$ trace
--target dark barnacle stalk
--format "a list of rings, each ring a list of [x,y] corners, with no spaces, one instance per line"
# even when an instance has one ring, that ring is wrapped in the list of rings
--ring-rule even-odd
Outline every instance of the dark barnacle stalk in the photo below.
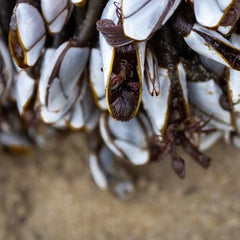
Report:
[[[7,37],[9,29],[9,24],[13,7],[14,7],[15,1],[16,0],[7,0],[9,1],[4,0],[0,0],[0,7],[1,5],[0,12],[0,25],[2,29],[5,41],[7,40]]]
[[[76,37],[75,37],[80,47],[81,46],[87,46],[91,45],[90,39],[94,34],[96,27],[96,22],[100,17],[103,9],[107,1],[108,0],[97,0],[99,1],[93,0],[89,0],[88,3],[88,9],[86,13],[86,16],[83,22],[79,27],[79,32]]]
[[[165,137],[162,144],[162,151],[161,156],[167,153],[171,154],[173,168],[180,177],[184,177],[185,173],[184,160],[178,155],[177,150],[177,146],[180,145],[191,155],[192,155],[197,162],[204,167],[209,166],[210,158],[198,151],[196,147],[190,141],[187,136],[189,130],[187,120],[191,118],[191,124],[193,128],[198,124],[197,120],[190,116],[188,104],[184,98],[184,96],[178,65],[180,62],[179,56],[177,50],[176,43],[174,42],[173,33],[171,26],[166,24],[161,29],[151,40],[152,45],[156,53],[159,65],[167,69],[168,69],[168,75],[170,79],[171,83],[171,88],[169,110],[169,114],[166,132]]]

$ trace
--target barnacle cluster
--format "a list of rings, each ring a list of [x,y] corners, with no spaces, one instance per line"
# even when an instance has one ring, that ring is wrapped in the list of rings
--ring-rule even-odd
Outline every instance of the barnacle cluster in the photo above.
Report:
[[[208,167],[211,159],[202,152],[211,146],[222,137],[228,142],[240,147],[240,39],[239,30],[240,2],[236,0],[87,0],[26,0],[8,1],[0,0],[0,90],[1,108],[0,144],[10,150],[28,151],[33,145],[41,144],[45,136],[54,129],[87,131],[90,150],[89,165],[93,178],[98,186],[103,189],[108,188],[122,199],[134,190],[133,179],[128,170],[129,165],[143,165],[160,159],[168,153],[171,157],[173,169],[179,177],[185,177],[185,162],[177,151],[180,146],[204,168]]]

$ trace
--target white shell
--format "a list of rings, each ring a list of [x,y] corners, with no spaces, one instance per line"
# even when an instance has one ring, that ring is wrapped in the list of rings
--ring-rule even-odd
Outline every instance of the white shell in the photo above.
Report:
[[[107,179],[98,162],[98,159],[96,153],[91,152],[89,158],[89,165],[92,176],[94,180],[94,181],[99,188],[105,190],[103,189],[107,189],[108,183],[107,184]],[[110,156],[104,156],[110,158],[114,155],[109,151]]]
[[[45,36],[39,40],[30,50],[26,52],[26,59],[28,66],[33,66],[36,62],[40,56],[42,50],[45,43],[45,38],[46,38]]]
[[[223,133],[220,131],[215,131],[215,132],[208,134],[200,134],[202,135],[201,137],[201,141],[199,146],[198,147],[199,151],[205,151],[210,148],[222,137]],[[214,128],[213,126],[212,128]]]
[[[230,34],[234,28],[236,26],[234,25],[232,26],[219,26],[218,28],[218,32],[219,32],[224,35],[226,36],[230,35]]]
[[[115,53],[114,48],[109,45],[104,38],[100,32],[100,38],[99,36],[100,44],[100,48],[102,55],[103,67],[104,79],[104,83],[106,87],[111,74],[112,66]],[[102,14],[101,19],[108,19],[112,20],[116,25],[118,21],[118,18],[116,14],[116,8],[114,4],[114,2],[116,2],[118,6],[120,4],[120,0],[116,1],[114,0],[110,0],[104,9]],[[140,72],[143,77],[144,67],[146,42],[139,42],[141,43],[136,43],[137,47],[137,54],[139,59],[140,65],[139,67],[141,68],[139,72]]]
[[[207,57],[225,65],[226,66],[233,68],[226,58],[219,52],[206,42],[203,38],[203,37],[198,34],[197,31],[201,32],[208,35],[210,38],[214,38],[219,40],[220,41],[225,45],[237,51],[239,51],[231,42],[226,39],[220,34],[214,31],[208,29],[199,25],[200,24],[194,24],[193,28],[189,34],[185,37],[184,38],[187,44],[195,51],[201,55],[203,55]]]
[[[199,58],[203,66],[210,71],[214,73],[219,77],[222,75],[225,69],[225,65],[222,64],[218,62],[214,61],[214,60],[202,55],[199,55]]]
[[[14,86],[15,84],[16,101],[18,110],[20,114],[20,115],[24,114],[24,111],[27,107],[30,102],[32,96],[34,92],[35,86],[35,82],[33,78],[28,75],[26,71],[23,71],[25,70],[19,72],[15,80]]]
[[[148,162],[150,156],[147,135],[140,122],[138,118],[136,117],[131,120],[127,122],[122,122],[114,120],[111,116],[105,113],[100,116],[100,129],[102,137],[104,141],[111,151],[116,155],[121,158],[126,158],[132,163],[136,165],[140,165],[144,164]]]
[[[85,123],[84,130],[88,132],[92,131],[97,126],[99,122],[100,116],[101,113],[99,109],[97,109],[95,105],[91,104],[93,105],[83,103],[84,109],[86,113],[85,118]]]
[[[1,76],[2,74],[4,79],[1,79],[0,86],[0,95],[2,100],[5,100],[7,97],[9,93],[13,78],[13,73],[14,71],[11,63],[11,59],[9,53],[9,52],[4,42],[0,39],[0,57],[2,58],[3,64],[2,62],[3,66]]]
[[[112,68],[114,60],[115,54],[115,49],[109,45],[101,33],[100,32],[99,39],[100,45],[100,49],[102,54],[103,66],[104,80],[105,88],[108,88],[108,86],[110,78],[112,72]],[[135,42],[136,48],[136,53],[138,64],[136,68],[138,72],[139,80],[140,85],[139,98],[141,98],[142,88],[142,82],[144,74],[144,70],[145,52],[146,42],[137,42],[136,44]],[[110,0],[107,4],[103,11],[101,18],[102,19],[108,19],[112,20],[115,24],[117,24],[119,19],[116,13],[116,8],[115,4],[119,6],[121,6],[121,1]],[[111,109],[109,105],[108,96],[108,95],[106,91],[106,99],[108,108],[110,113],[111,113]],[[134,113],[135,115],[140,105],[140,101],[139,101]]]
[[[112,65],[114,56],[114,48],[108,44],[100,32],[99,36],[100,48],[102,55],[103,65],[104,81],[105,87],[106,87],[109,77],[110,79]],[[115,1],[118,5],[122,1],[118,0],[117,1],[113,0],[109,0],[109,1],[105,7],[102,14],[101,19],[111,19],[116,25],[118,21],[118,19],[116,13],[116,8],[114,4]]]
[[[209,81],[203,82],[188,82],[189,98],[190,102],[199,110],[207,116],[210,117],[212,116],[211,123],[213,125],[220,129],[226,130],[230,130],[233,129],[232,123],[233,121],[231,112],[224,110],[221,106],[219,102],[220,97],[222,93],[222,91],[218,85],[216,84],[214,80],[210,79]],[[202,115],[201,112],[200,115]]]
[[[86,2],[86,0],[71,0],[72,3],[76,5],[81,7],[82,5],[83,7]]]
[[[48,85],[47,70],[50,63],[51,63],[52,57],[53,56],[56,49],[47,49],[45,52],[44,57],[42,63],[41,70],[41,74],[38,86],[38,94],[40,105],[40,111],[41,119],[46,123],[54,123],[58,121],[63,115],[62,113],[53,113],[49,112],[45,104],[46,99],[46,90]]]
[[[237,135],[236,135],[231,138],[231,142],[230,143],[232,143],[235,147],[240,148],[240,138],[239,134]],[[226,142],[228,143],[230,142]],[[229,134],[230,136],[230,133]]]
[[[110,188],[116,195],[122,199],[126,199],[134,190],[134,186],[131,178],[125,167],[120,161],[116,160],[114,154],[103,144],[98,152],[91,151],[89,158],[89,164],[92,176],[97,186],[102,189]]]
[[[9,132],[5,132],[1,131],[0,134],[0,143],[8,148],[9,148],[14,151],[27,152],[31,151],[32,146],[31,145],[27,138],[24,136],[20,135],[16,133]]]
[[[64,25],[68,19],[70,15],[72,10],[72,6],[69,2],[68,0],[41,0],[41,9],[46,22],[47,22],[50,33],[54,33],[53,34],[57,33],[61,31]]]
[[[49,76],[57,61],[59,56],[67,44],[67,42],[59,47],[57,51],[53,49],[48,49],[45,54],[41,70],[41,76],[39,82],[39,89],[38,87],[40,106],[40,113],[43,121],[47,123],[55,123],[61,119],[70,109],[74,103],[77,99],[79,94],[79,86],[75,86],[71,92],[67,87],[66,90],[69,94],[68,98],[64,98],[64,102],[62,106],[60,106],[59,110],[60,111],[56,112],[49,111],[49,107],[48,109],[46,103],[47,90],[49,82]],[[71,59],[70,62],[64,64],[67,68],[67,64],[71,63]],[[83,71],[82,67],[80,67],[80,71],[81,69]],[[63,92],[61,91],[58,93],[60,94]],[[79,65],[78,68],[79,69]]]
[[[181,1],[179,0],[172,1],[166,0],[150,0],[152,1],[146,0],[122,0],[122,7],[123,21],[124,31],[125,35],[131,38],[136,40],[141,41],[148,39],[152,33],[162,26],[171,16]]]
[[[37,9],[34,6],[24,2],[20,3],[18,3],[15,8],[14,11],[16,15],[17,27],[22,47],[23,47],[26,54],[25,64],[29,65],[30,66],[34,65],[40,55],[45,42],[46,37],[45,34],[45,28],[43,20],[40,14]]]
[[[233,1],[231,0],[224,1],[210,0],[194,0],[194,11],[197,22],[202,25],[208,27],[215,27],[219,25],[227,10],[227,9]]]
[[[16,7],[16,15],[18,26],[19,33],[24,46],[27,51],[28,51],[44,36],[45,32],[45,30],[44,23],[40,14],[37,9],[33,6],[27,3],[19,3]]]
[[[171,82],[168,75],[168,70],[163,68],[157,67],[157,70],[153,65],[151,53],[148,48],[146,51],[146,58],[147,62],[146,63],[152,71],[151,75],[155,75],[155,80],[160,87],[158,96],[155,91],[152,93],[152,84],[149,82],[147,86],[146,77],[143,82],[143,86],[142,99],[144,108],[147,113],[152,125],[155,134],[161,138],[164,132],[168,119],[168,110],[170,98]],[[157,71],[154,74],[153,71]],[[149,90],[148,86],[151,88]]]
[[[239,71],[229,68],[228,73],[228,75],[227,75],[229,78],[227,84],[228,82],[228,89],[229,97],[230,97],[233,104],[233,109],[235,113],[240,113],[240,75],[240,71]],[[240,49],[240,42],[239,44],[240,39],[240,35],[236,34],[232,34],[230,40],[233,45],[239,49]]]
[[[216,0],[218,5],[219,5],[219,6],[221,10],[225,10],[233,1],[234,3],[234,0]]]
[[[190,112],[188,100],[188,93],[186,77],[186,73],[182,63],[180,62],[177,67],[178,70],[179,82],[182,92],[183,102],[186,115],[187,116],[188,116]]]
[[[171,92],[172,84],[168,69],[158,66],[157,67],[158,63],[156,58],[149,48],[146,51],[145,75],[145,79],[143,82],[143,88],[142,99],[145,111],[150,119],[153,129],[154,133],[161,139],[163,138],[164,132],[167,126],[168,120],[169,110],[169,106],[171,99]],[[189,108],[187,90],[186,79],[186,75],[185,70],[182,63],[178,63],[176,70],[176,74],[178,78],[179,84],[182,91],[183,103],[185,110],[186,115],[188,116],[190,111]]]
[[[83,128],[85,123],[85,118],[86,114],[84,114],[83,103],[82,103],[87,96],[86,96],[88,92],[87,89],[87,79],[83,76],[82,75],[81,83],[81,87],[79,95],[77,99],[71,108],[68,113],[64,118],[66,122],[66,123],[70,128],[75,130]]]
[[[71,129],[76,130],[83,128],[84,124],[85,124],[83,110],[81,105],[80,102],[77,101],[72,108],[71,112],[70,112],[65,116],[65,120],[67,120],[67,124]]]
[[[43,76],[47,79],[42,80],[47,83],[46,95],[45,100],[44,105],[47,106],[48,110],[52,112],[58,112],[64,107],[67,100],[70,96],[76,87],[77,82],[78,82],[80,77],[84,70],[88,59],[89,48],[84,48],[72,47],[70,42],[65,42],[56,50],[53,57],[51,62],[46,70],[46,74]],[[59,67],[56,77],[55,75],[52,83],[48,82],[52,79],[52,73],[56,67],[60,66]]]
[[[53,127],[59,129],[64,130],[68,129],[68,125],[66,121],[66,115],[63,115],[65,116],[59,119],[51,125]]]
[[[81,80],[84,81],[84,86],[82,86],[81,92],[79,95],[79,97],[75,103],[71,110],[66,117],[68,118],[68,124],[70,128],[75,130],[82,129],[89,131],[93,130],[96,126],[99,120],[100,112],[96,107],[93,102],[93,101],[89,87],[87,85],[86,79]]]
[[[42,61],[41,70],[41,74],[38,86],[38,95],[40,103],[40,105],[45,105],[46,91],[48,83],[47,72],[48,67],[52,60],[52,58],[56,49],[51,48],[47,48],[44,54],[44,56]]]
[[[100,50],[96,48],[92,48],[90,58],[90,64],[89,66],[90,70],[90,74],[89,78],[90,78],[91,89],[92,89],[96,104],[102,109],[100,110],[107,110],[106,98],[105,93],[105,88],[103,71],[103,67],[102,58]]]
[[[229,74],[228,87],[230,96],[233,104],[233,108],[234,112],[240,113],[240,71],[232,70],[234,69],[229,69]]]
[[[40,108],[40,112],[42,121],[49,124],[53,124],[61,120],[64,115],[68,113],[72,106],[75,102],[79,94],[79,89],[74,89],[74,90],[71,95],[67,100],[65,104],[61,110],[62,111],[56,112],[50,112],[46,106],[47,105],[41,105]],[[66,126],[66,124],[63,125]]]

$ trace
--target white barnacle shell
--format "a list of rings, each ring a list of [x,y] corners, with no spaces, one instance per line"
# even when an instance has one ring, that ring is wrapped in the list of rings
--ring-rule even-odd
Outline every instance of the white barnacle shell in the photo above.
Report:
[[[119,157],[129,160],[132,164],[139,165],[145,164],[149,161],[150,155],[148,140],[148,136],[140,118],[136,117],[131,120],[127,122],[122,122],[114,120],[111,116],[106,113],[103,113],[100,118],[100,129],[102,137],[105,143],[114,154]]]
[[[213,60],[214,59],[211,59],[203,55],[199,55],[199,60],[200,58],[201,63],[205,68],[214,73],[219,77],[222,75],[225,69],[225,66],[222,64]]]
[[[149,49],[146,50],[145,75],[145,80],[143,83],[143,90],[142,99],[144,108],[148,115],[152,125],[154,133],[161,139],[163,136],[167,126],[169,113],[169,106],[171,99],[172,84],[168,69],[158,66],[157,60],[154,56],[153,52]],[[187,92],[186,79],[186,74],[184,69],[182,63],[178,63],[176,70],[176,75],[178,79],[182,94],[183,101],[185,112],[188,117],[189,114],[189,109]]]
[[[126,199],[134,190],[134,186],[131,178],[127,170],[123,164],[115,158],[114,154],[104,145],[97,151],[91,151],[89,157],[89,165],[91,173],[95,183],[99,188],[104,190],[108,188],[112,191],[119,197],[122,199]]]
[[[81,7],[85,5],[86,1],[87,0],[71,0],[72,3],[79,7]]]
[[[240,72],[232,69],[229,69],[228,72],[228,92],[231,99],[231,101],[233,104],[233,111],[237,113],[240,113],[240,78]]]
[[[85,68],[88,59],[89,49],[87,48],[80,48],[76,46],[71,42],[69,41],[64,43],[58,48],[54,54],[51,64],[48,69],[48,73],[46,77],[48,78],[48,84],[46,96],[45,100],[48,110],[54,112],[58,112],[63,106],[65,102],[67,97],[69,97],[76,86],[80,76]]]
[[[102,151],[102,148],[99,154],[93,151],[90,152],[89,159],[89,165],[92,176],[94,180],[94,181],[99,188],[103,190],[107,189],[108,185],[108,182],[107,177],[101,166],[99,162],[99,158],[109,159],[112,160],[113,156],[114,156],[112,152],[110,151],[105,147]]]
[[[225,38],[219,33],[208,29],[198,24],[194,24],[193,28],[188,35],[184,37],[187,44],[196,52],[224,65],[237,70],[240,70],[240,50],[233,45],[230,41]]]
[[[218,33],[219,31],[222,35],[226,36],[230,35],[233,30],[235,27],[235,25],[231,26],[219,26],[218,29]]]
[[[79,86],[77,86],[76,89],[74,89],[70,97],[66,99],[66,102],[63,107],[60,111],[56,112],[49,111],[47,107],[44,105],[42,105],[40,109],[41,109],[40,114],[41,114],[41,118],[45,123],[52,124],[56,127],[65,128],[69,127],[68,120],[68,115],[67,115],[72,109],[72,108],[76,101],[79,95],[80,91]]]
[[[105,92],[104,78],[103,71],[103,63],[101,54],[100,50],[96,48],[92,48],[91,51],[89,68],[90,72],[89,78],[90,80],[91,87],[95,101],[98,106],[101,110],[106,110],[107,108]]]
[[[48,67],[52,60],[53,55],[54,57],[54,52],[57,50],[53,48],[47,48],[45,51],[42,61],[40,74],[40,78],[38,86],[38,94],[40,105],[44,105],[45,103],[46,91],[48,83],[47,75],[46,77]]]
[[[35,86],[35,80],[25,71],[23,70],[19,72],[18,73],[14,82],[15,90],[15,96],[18,110],[21,116],[22,115],[23,115],[31,100],[34,92]]]
[[[195,113],[202,116],[206,119],[211,117],[211,124],[215,126],[218,130],[219,129],[230,131],[235,128],[233,121],[233,117],[231,111],[228,111],[222,108],[219,101],[222,94],[222,90],[216,83],[212,78],[203,82],[188,82],[187,87],[188,85],[189,100],[194,107],[196,108]]]
[[[230,68],[229,67],[227,76],[228,80],[227,82],[228,86],[228,94],[230,98],[233,105],[233,111],[236,113],[240,113],[240,75],[240,71],[238,71]],[[233,45],[239,49],[240,49],[240,43],[239,45],[240,37],[239,35],[235,33],[236,34],[232,34],[230,40]]]
[[[66,108],[66,112],[64,109],[58,113],[51,112],[47,110],[46,103],[46,91],[48,84],[48,77],[47,79],[48,69],[49,65],[51,64],[52,58],[56,50],[56,49],[47,48],[45,52],[42,62],[41,69],[41,73],[38,86],[38,94],[40,109],[40,115],[42,120],[46,123],[50,123],[52,124],[62,120],[62,116],[66,113],[67,109]],[[68,108],[72,105],[75,100],[76,99],[73,99],[67,108]],[[64,121],[64,128],[65,126],[66,125]]]
[[[103,67],[104,79],[105,88],[107,84],[110,77],[111,73],[112,66],[115,53],[114,47],[110,46],[105,39],[101,33],[100,32],[99,37],[100,48],[102,55]],[[116,14],[116,8],[114,4],[115,1],[118,4],[120,4],[120,0],[114,1],[116,0],[109,0],[104,9],[102,14],[101,19],[108,19],[112,20],[116,25],[118,21],[118,18]]]
[[[19,2],[15,6],[11,20],[10,26],[9,37],[9,46],[11,54],[19,67],[23,68],[34,65],[38,59],[41,53],[46,39],[45,32],[46,32],[43,20],[41,15],[36,7],[27,2]]]
[[[194,11],[197,22],[202,25],[211,28],[219,26],[221,22],[221,21],[225,15],[227,13],[228,9],[234,1],[232,0],[194,0]]]
[[[180,86],[182,94],[184,108],[186,116],[189,116],[190,112],[188,98],[188,90],[186,76],[186,72],[184,68],[182,63],[180,62],[177,66],[177,74],[179,81]]]
[[[172,15],[180,3],[180,0],[168,1],[170,0],[160,0],[162,1],[156,0],[122,0],[122,10],[124,31],[125,35],[133,39],[140,41],[146,40],[156,31],[163,25],[166,23],[166,22]]]
[[[41,0],[41,8],[43,16],[47,24],[48,29],[51,34],[55,34],[61,31],[63,27],[69,18],[71,14],[73,7],[73,5],[67,0]]]
[[[41,84],[39,84],[40,100],[42,108],[42,113],[50,113],[50,118],[48,114],[45,114],[44,121],[49,122],[55,122],[61,118],[70,108],[77,98],[81,89],[81,75],[82,75],[87,63],[89,52],[89,48],[79,48],[74,41],[68,41],[64,43],[54,52],[52,57],[48,59],[45,63],[45,68],[43,67],[42,75],[40,79]]]
[[[65,117],[67,124],[70,128],[70,129],[77,130],[82,129],[86,131],[90,131],[94,129],[96,126],[99,120],[100,113],[99,109],[97,109],[93,101],[87,80],[88,77],[86,73],[82,76],[82,80],[80,92],[78,98],[71,108],[68,113]]]
[[[5,100],[8,96],[11,87],[13,76],[13,69],[10,56],[6,46],[4,42],[0,38],[0,64],[1,68],[0,75],[0,96],[1,100]]]
[[[188,135],[189,139],[191,139],[191,142],[197,147],[200,152],[205,151],[210,148],[216,143],[218,142],[218,140],[222,138],[224,134],[224,131],[220,129],[216,129],[216,126],[213,125],[210,120],[210,122],[203,123],[204,125],[199,134],[199,132]],[[193,109],[193,112],[196,110],[195,114],[201,114],[200,116],[195,115],[195,117],[196,121],[200,121],[206,118],[206,122],[207,120],[207,116],[203,116],[202,114],[204,113],[197,112],[199,111],[195,109]]]
[[[223,135],[223,131],[219,130],[213,132],[208,134],[203,134],[205,133],[200,134],[200,142],[198,146],[198,149],[201,151],[205,151],[213,146]],[[213,125],[209,125],[209,129],[210,128],[214,129],[215,127]]]
[[[1,145],[2,145],[11,151],[18,153],[28,153],[32,151],[32,147],[31,144],[27,138],[27,137],[22,134],[12,131],[6,131],[2,130],[0,133],[0,141]]]
[[[142,85],[144,69],[145,51],[146,42],[131,42],[132,49],[134,49],[134,55],[131,51],[132,56],[136,61],[136,66],[133,66],[132,69],[137,72],[137,79],[133,79],[139,84],[138,95],[136,99],[134,100],[134,104],[130,104],[126,106],[128,103],[122,104],[120,103],[115,109],[111,106],[116,103],[111,102],[111,91],[110,87],[111,81],[111,75],[113,72],[113,66],[120,65],[121,59],[117,58],[117,54],[116,49],[112,46],[110,46],[104,37],[102,33],[100,33],[99,41],[100,43],[100,49],[102,54],[103,68],[104,78],[104,82],[106,90],[106,96],[107,106],[109,113],[117,119],[123,121],[127,121],[134,117],[138,111],[140,106],[142,90]],[[119,21],[119,17],[116,12],[117,12],[116,6],[121,7],[121,1],[110,0],[105,7],[102,14],[101,19],[106,19],[111,20],[117,25]],[[125,112],[127,112],[126,116],[116,114],[116,109],[118,108],[122,110],[118,112],[124,112],[122,109],[124,108],[123,105],[125,106]],[[127,52],[126,55],[125,53],[127,60]]]
[[[163,68],[159,67],[157,61],[154,57],[153,53],[147,47],[146,54],[146,73],[147,73],[143,82],[143,88],[142,99],[144,108],[148,115],[150,120],[153,127],[154,133],[160,136],[162,136],[167,125],[168,117],[168,111],[170,99],[171,87],[171,82],[168,74],[168,70]]]

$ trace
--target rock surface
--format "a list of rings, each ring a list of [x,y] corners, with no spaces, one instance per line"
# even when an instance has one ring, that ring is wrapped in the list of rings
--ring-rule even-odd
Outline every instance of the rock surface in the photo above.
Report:
[[[140,176],[137,182],[137,191],[133,197],[125,202],[117,199],[108,192],[100,191],[92,181],[87,164],[87,147],[83,136],[76,133],[62,140],[58,144],[53,140],[43,149],[28,157],[22,157],[1,153],[0,166],[0,239],[5,240],[77,240],[81,239],[90,240],[122,239],[131,240],[157,240],[161,239],[168,240],[210,240],[214,239],[223,240],[227,239],[236,240],[240,237],[240,203],[239,199],[240,189],[240,158],[239,149],[227,146],[222,142],[217,145],[207,152],[213,159],[210,168],[206,170],[202,169],[198,164],[186,156],[186,177],[183,181],[175,175],[171,168],[169,159],[165,159],[148,167],[141,167],[136,170],[136,174]]]

